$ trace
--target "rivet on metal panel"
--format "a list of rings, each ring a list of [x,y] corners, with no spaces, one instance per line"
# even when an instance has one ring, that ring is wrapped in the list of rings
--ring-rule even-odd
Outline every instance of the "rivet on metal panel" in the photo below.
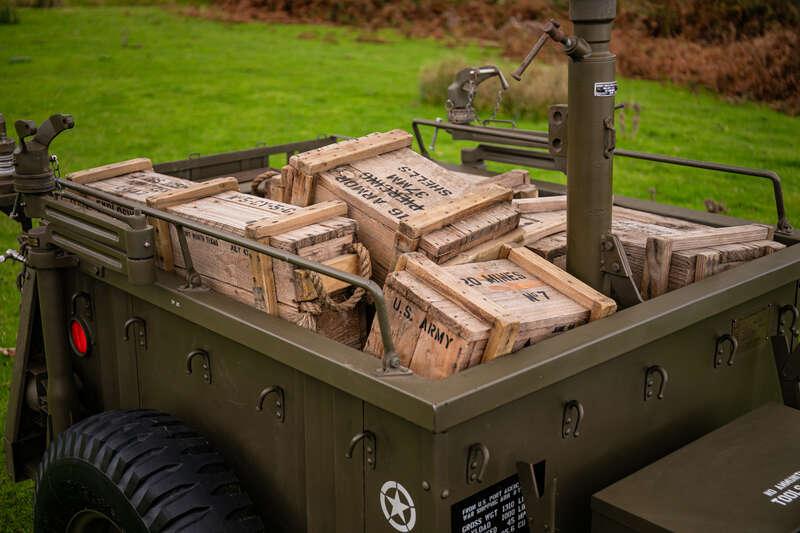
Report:
[[[142,348],[147,349],[147,335],[146,322],[141,317],[130,317],[125,323],[123,327],[123,341],[129,341],[129,330],[133,325],[134,329],[134,335],[137,340],[137,344]]]
[[[201,357],[203,369],[203,381],[207,384],[211,384],[212,380],[210,364],[210,356],[208,352],[201,349],[190,351],[186,358],[186,375],[192,375],[192,362],[195,357]]]
[[[571,437],[575,438],[579,437],[580,425],[584,415],[584,409],[581,403],[575,400],[571,400],[564,405],[562,421],[562,438],[566,439]]]
[[[654,365],[649,367],[645,371],[644,401],[648,401],[654,397],[654,390],[656,386],[657,380],[656,376],[660,376],[660,381],[658,385],[657,393],[655,396],[659,400],[664,398],[664,393],[668,378],[668,374],[666,370],[659,365]]]
[[[256,411],[263,411],[263,404],[266,398],[271,395],[274,395],[273,410],[273,414],[278,421],[282,423],[285,421],[285,396],[284,389],[279,386],[275,385],[263,389],[259,395],[256,405]]]
[[[730,348],[729,355],[727,361],[727,366],[733,366],[736,353],[738,346],[738,342],[736,338],[729,334],[724,334],[717,338],[714,356],[714,368],[717,368],[722,365],[725,351],[724,346],[728,344]]]
[[[355,435],[351,440],[349,444],[348,450],[345,455],[346,459],[351,459],[356,446],[360,441],[364,440],[364,451],[367,465],[373,470],[376,468],[377,462],[377,442],[374,433],[368,430],[366,430]]]
[[[475,443],[469,447],[467,455],[467,465],[466,474],[467,484],[482,483],[484,476],[490,457],[489,449],[483,443]]]

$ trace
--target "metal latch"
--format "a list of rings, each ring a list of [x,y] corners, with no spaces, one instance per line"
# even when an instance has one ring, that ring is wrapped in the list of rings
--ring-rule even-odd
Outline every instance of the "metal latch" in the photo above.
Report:
[[[210,356],[208,352],[202,349],[198,349],[190,352],[186,358],[186,375],[192,375],[192,363],[194,358],[198,357],[201,359],[203,372],[203,380],[207,385],[212,383],[210,360]]]
[[[578,438],[580,434],[580,426],[581,422],[584,417],[584,409],[581,403],[575,400],[571,400],[564,405],[562,421],[562,438],[565,439],[572,437],[573,438]]]
[[[139,347],[147,350],[147,333],[146,322],[141,317],[130,317],[125,323],[123,327],[123,341],[128,342],[129,340],[129,330],[133,326],[134,336]]]
[[[714,368],[720,367],[723,363],[725,351],[725,345],[729,345],[729,355],[727,361],[727,366],[733,366],[735,360],[735,356],[738,349],[738,341],[732,334],[724,334],[718,338],[715,345],[714,362]]]
[[[659,400],[664,398],[664,393],[668,379],[668,373],[661,365],[654,365],[649,367],[645,370],[644,401],[648,401],[655,396]],[[658,381],[657,395],[655,392],[655,388]]]
[[[285,393],[283,388],[277,385],[273,385],[262,390],[257,400],[256,407],[256,411],[262,411],[265,399],[271,395],[275,397],[272,405],[273,409],[272,410],[273,414],[278,421],[282,423],[285,421]]]
[[[785,405],[795,408],[800,408],[800,347],[795,347],[794,343],[798,332],[798,321],[800,313],[795,305],[785,305],[779,309],[778,318],[778,326],[776,334],[771,337],[774,358],[781,386],[783,400]],[[786,336],[786,314],[791,314],[791,321],[789,327],[791,342]]]
[[[367,463],[372,471],[375,469],[377,460],[376,437],[372,431],[366,430],[355,435],[351,440],[349,444],[348,450],[345,455],[346,459],[351,459],[356,446],[360,441],[364,440],[364,451]]]
[[[469,447],[467,455],[467,484],[482,483],[484,476],[490,457],[489,449],[483,443],[475,443]]]

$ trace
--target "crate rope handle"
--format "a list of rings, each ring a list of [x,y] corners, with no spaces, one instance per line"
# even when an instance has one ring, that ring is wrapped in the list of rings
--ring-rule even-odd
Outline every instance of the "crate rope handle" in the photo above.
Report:
[[[341,302],[334,301],[324,288],[320,275],[315,271],[304,271],[315,290],[318,298],[314,301],[300,302],[301,315],[296,324],[309,329],[316,329],[316,316],[320,315],[326,308],[338,312],[351,311],[362,299],[367,292],[362,288],[357,287],[349,298]],[[352,243],[348,249],[357,254],[359,262],[359,275],[370,280],[372,273],[372,265],[368,250],[360,243]]]

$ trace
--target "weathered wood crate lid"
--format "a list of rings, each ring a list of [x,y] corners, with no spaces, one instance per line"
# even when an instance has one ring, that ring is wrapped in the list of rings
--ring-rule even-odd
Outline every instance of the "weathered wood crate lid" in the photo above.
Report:
[[[498,258],[490,261],[440,267],[418,252],[402,255],[395,271],[387,277],[385,290],[390,307],[392,332],[401,361],[419,375],[432,378],[443,378],[455,372],[493,359],[590,320],[607,316],[615,311],[616,303],[524,248],[505,247]],[[365,351],[380,354],[379,327],[375,321]]]
[[[647,299],[687,285],[750,260],[782,250],[785,246],[772,240],[772,228],[760,224],[722,228],[714,228],[692,222],[616,206],[613,210],[612,230],[624,245],[635,281]],[[566,216],[566,196],[556,196],[512,201],[521,214],[520,227],[546,229],[550,219]],[[566,229],[524,243],[533,251],[563,268],[565,264],[566,244]]]
[[[515,191],[494,182],[507,184],[512,187],[524,185],[528,178],[525,171],[512,171],[499,177],[481,178],[449,170],[411,150],[411,135],[396,129],[390,132],[373,134],[293,156],[283,174],[292,184],[292,202],[301,205],[339,198],[348,204],[350,216],[358,220],[361,226],[360,238],[369,248],[381,271],[376,272],[379,281],[392,268],[398,255],[403,252],[420,250],[437,263],[444,263],[464,251],[514,230],[519,222],[519,215],[509,203]]]
[[[148,159],[138,159],[79,172],[69,178],[111,194],[172,212],[208,225],[257,240],[321,262],[334,262],[338,268],[358,273],[359,265],[354,253],[348,253],[349,245],[353,244],[356,222],[342,216],[348,211],[346,205],[339,201],[321,203],[305,208],[279,202],[239,192],[236,178],[221,178],[199,183],[154,172]],[[276,315],[278,302],[297,306],[296,290],[306,291],[306,287],[297,287],[293,279],[294,268],[286,263],[259,256],[248,258],[248,254],[234,246],[221,247],[215,240],[187,231],[190,238],[188,243],[195,260],[195,266],[219,288],[240,299],[242,290],[252,292],[262,286],[267,311]],[[175,263],[180,269],[186,267],[174,245],[178,240],[177,233],[161,220],[152,220],[157,232],[157,245],[164,269],[171,270]],[[323,276],[323,287],[330,292],[340,290],[348,285]],[[254,278],[257,288],[251,286]]]

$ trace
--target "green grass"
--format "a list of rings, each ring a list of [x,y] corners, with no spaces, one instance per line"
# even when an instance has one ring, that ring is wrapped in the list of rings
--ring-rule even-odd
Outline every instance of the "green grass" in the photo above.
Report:
[[[443,106],[421,105],[418,100],[418,74],[422,65],[455,54],[478,63],[496,52],[475,47],[453,50],[431,40],[408,40],[388,32],[384,44],[356,42],[357,31],[340,28],[221,23],[181,17],[163,9],[148,7],[77,8],[20,11],[21,24],[0,27],[0,109],[9,121],[27,117],[39,121],[55,111],[73,113],[77,127],[54,142],[64,172],[143,155],[157,161],[182,158],[193,152],[207,154],[334,133],[353,135],[408,126],[412,118],[444,116]],[[620,147],[774,169],[784,177],[788,212],[800,221],[800,176],[799,121],[754,104],[730,105],[711,95],[651,82],[620,80],[619,100],[642,105],[641,127],[636,139],[620,137]],[[706,197],[725,203],[733,215],[774,223],[770,188],[767,183],[619,159],[614,175],[617,193],[648,198],[654,188],[657,200],[700,209]],[[0,473],[0,531],[27,530],[30,526],[30,484],[14,486]],[[14,345],[18,296],[13,284],[16,268],[0,265],[0,346]],[[0,357],[0,415],[5,415],[11,360]],[[5,217],[0,222],[0,248],[15,246],[15,228]],[[437,155],[455,161],[457,146],[442,140]],[[520,126],[542,129],[545,124],[525,121]],[[317,39],[300,38],[311,30],[317,33]]]

